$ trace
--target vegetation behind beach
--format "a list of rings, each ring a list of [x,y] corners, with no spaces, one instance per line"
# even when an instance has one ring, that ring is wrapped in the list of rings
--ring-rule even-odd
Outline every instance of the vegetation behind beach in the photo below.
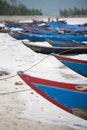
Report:
[[[24,4],[20,2],[19,4],[17,1],[18,0],[0,0],[0,15],[42,15],[42,14],[41,10],[35,9],[28,9]]]
[[[22,2],[18,2],[18,0],[0,0],[0,15],[20,15],[20,16],[24,15],[28,16],[41,15],[39,16],[43,15],[43,13],[41,9],[30,9],[25,6]],[[87,16],[87,9],[83,9],[82,7],[82,9],[75,7],[73,8],[66,9],[62,9],[59,11],[59,15],[62,17],[76,17]]]

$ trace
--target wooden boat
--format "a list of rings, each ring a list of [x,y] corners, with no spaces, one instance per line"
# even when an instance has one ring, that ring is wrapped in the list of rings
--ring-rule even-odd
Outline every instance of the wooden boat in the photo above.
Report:
[[[42,96],[48,100],[52,103],[66,111],[80,117],[86,119],[87,121],[87,84],[76,84],[60,82],[53,81],[45,79],[43,79],[35,77],[28,75],[21,71],[19,71],[18,74],[26,83],[28,85],[34,90]]]
[[[55,47],[74,47],[83,46],[87,46],[87,43],[79,42],[72,41],[72,42],[67,41],[63,42],[61,41],[57,41],[46,39],[47,42],[51,45]]]
[[[79,73],[79,74],[85,76],[83,77],[87,77],[87,60],[81,60],[68,57],[64,56],[59,56],[61,55],[54,54],[54,55],[58,60],[71,69],[76,72]]]
[[[77,36],[75,35],[59,34],[48,34],[50,33],[46,34],[48,33],[43,34],[33,33],[26,33],[20,32],[20,35],[24,37],[22,38],[29,40],[33,42],[39,41],[44,42],[42,41],[46,41],[46,39],[48,39],[58,41],[63,41],[63,42],[67,41],[72,42],[73,41],[80,42],[87,41],[87,37],[82,35]]]
[[[58,29],[62,30],[69,31],[73,32],[77,34],[78,31],[80,33],[78,34],[83,34],[81,33],[86,31],[86,35],[87,33],[87,27],[85,26],[73,25],[66,23],[59,23],[51,22],[50,24],[50,28],[54,29]]]
[[[23,40],[24,39],[23,36],[19,35],[21,34],[17,32],[19,31],[10,31],[9,34],[10,36],[18,40]]]
[[[86,53],[87,55],[87,47],[82,46],[84,47],[80,46],[82,47],[56,47],[46,46],[38,45],[34,43],[34,44],[27,42],[22,41],[23,44],[34,51],[38,53],[47,54],[51,54],[53,52],[61,54],[70,54],[68,55],[73,54],[82,54]]]
[[[0,27],[0,33],[9,33],[10,31],[10,29],[5,27],[6,26],[2,25]]]

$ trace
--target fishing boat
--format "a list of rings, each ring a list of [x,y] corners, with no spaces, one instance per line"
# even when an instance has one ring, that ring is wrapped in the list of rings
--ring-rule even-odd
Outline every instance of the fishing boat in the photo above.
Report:
[[[75,115],[82,118],[87,120],[87,84],[78,84],[68,83],[53,81],[49,80],[36,77],[26,74],[22,71],[19,71],[18,74],[25,82],[28,85],[39,94],[52,103],[66,111]]]
[[[87,43],[81,42],[72,41],[72,42],[67,41],[63,42],[61,41],[57,41],[46,39],[47,42],[51,45],[55,47],[74,47],[83,46],[87,46]]]
[[[27,47],[38,53],[47,54],[51,54],[53,52],[61,54],[70,54],[68,55],[75,54],[73,55],[78,54],[82,54],[86,53],[87,55],[87,45],[85,48],[85,46],[71,47],[66,46],[68,47],[59,47],[45,46],[46,45],[42,46],[44,45],[39,45],[34,43],[30,43],[30,41],[26,42],[27,41],[22,41],[23,44]]]
[[[61,56],[57,54],[53,54],[58,60],[68,67],[74,71],[87,78],[87,60],[83,60],[85,59],[81,60],[77,59],[64,56],[61,55]]]
[[[82,42],[87,41],[87,36],[79,35],[80,36],[76,35],[62,34],[48,34],[50,33],[46,34],[48,33],[43,34],[33,33],[26,33],[20,32],[20,35],[24,37],[24,39],[30,40],[30,41],[34,42],[39,41],[43,42],[47,40],[45,39],[48,39],[58,41],[63,41],[63,42],[67,41],[72,42],[70,41]]]
[[[11,31],[10,30],[9,35],[17,40],[23,40],[25,38],[18,32],[20,31]]]
[[[85,26],[73,25],[66,23],[62,22],[64,23],[51,22],[50,24],[50,28],[53,29],[58,29],[66,31],[70,32],[69,31],[75,34],[83,34],[83,32],[86,32],[87,35],[87,26]]]

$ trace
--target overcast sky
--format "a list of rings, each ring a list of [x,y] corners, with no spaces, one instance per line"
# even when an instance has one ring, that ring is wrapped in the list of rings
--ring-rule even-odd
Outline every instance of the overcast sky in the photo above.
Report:
[[[80,8],[84,8],[87,9],[87,0],[16,0],[21,2],[29,8],[32,9],[30,8],[41,9],[44,15],[57,15],[60,9],[64,9],[76,7]]]

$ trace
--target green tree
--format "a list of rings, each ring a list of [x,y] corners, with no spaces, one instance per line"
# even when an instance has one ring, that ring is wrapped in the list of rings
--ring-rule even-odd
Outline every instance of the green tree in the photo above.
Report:
[[[17,1],[18,0],[0,0],[0,15],[42,15],[42,14],[41,10],[35,9],[29,9],[24,5],[22,3],[18,4]]]
[[[66,17],[70,17],[81,16],[87,16],[87,9],[80,9],[76,7],[75,7],[72,9],[70,8],[66,10],[67,9],[61,10],[60,10],[59,14],[60,12],[60,16]]]

